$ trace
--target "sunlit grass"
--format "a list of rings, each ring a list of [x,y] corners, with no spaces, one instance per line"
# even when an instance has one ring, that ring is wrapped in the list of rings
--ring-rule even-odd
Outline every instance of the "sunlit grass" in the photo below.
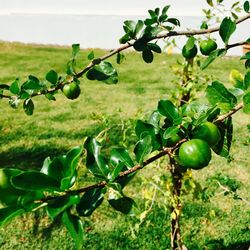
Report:
[[[107,85],[97,82],[91,82],[83,78],[81,82],[82,93],[78,100],[71,101],[65,98],[60,91],[56,96],[57,102],[49,101],[43,97],[34,98],[35,106],[35,113],[30,117],[25,115],[21,106],[16,110],[9,107],[7,100],[0,100],[1,113],[0,122],[0,167],[17,167],[25,169],[35,168],[39,169],[45,157],[58,155],[67,151],[73,146],[81,144],[87,135],[96,136],[105,130],[107,132],[105,148],[108,153],[110,147],[117,145],[127,145],[131,151],[135,140],[133,129],[136,119],[146,118],[156,107],[159,99],[168,97],[174,86],[172,82],[176,77],[171,71],[170,66],[180,59],[180,55],[157,55],[154,63],[148,65],[143,62],[139,54],[132,52],[127,52],[125,62],[121,65],[115,65],[115,58],[110,59],[119,72],[119,83],[115,85]],[[134,198],[138,205],[138,214],[152,206],[144,221],[139,222],[138,217],[126,217],[112,210],[106,201],[90,218],[84,219],[86,235],[83,249],[165,249],[169,244],[169,215],[167,211],[168,203],[164,196],[168,175],[164,160],[161,168],[155,163],[142,170],[125,190],[126,194]],[[185,196],[182,223],[184,240],[189,249],[226,249],[241,249],[250,244],[249,221],[249,206],[243,201],[234,199],[230,196],[224,196],[219,188],[215,196],[211,198],[211,202],[193,201],[191,196]],[[64,75],[66,62],[71,56],[71,48],[61,47],[49,47],[37,45],[27,45],[12,43],[0,43],[0,83],[11,83],[17,76],[24,82],[31,73],[43,80],[48,70],[53,69]],[[73,243],[66,231],[60,223],[56,221],[52,223],[43,211],[16,219],[6,226],[0,229],[0,249],[73,249]],[[250,141],[247,125],[250,124],[249,116],[238,113],[235,117],[235,137],[233,141],[232,154],[234,160],[230,163],[215,155],[210,166],[200,171],[194,172],[194,177],[204,188],[207,184],[207,180],[218,174],[225,175],[240,182],[239,195],[249,200],[249,145]],[[207,69],[206,73],[211,73],[215,79],[228,83],[228,74],[232,68],[243,70],[243,64],[236,58],[229,57],[224,59],[219,59]],[[151,183],[159,183],[164,193],[158,191],[153,205],[149,198],[153,196],[154,189]],[[87,54],[92,50],[83,50],[79,59],[81,66],[87,64]],[[81,183],[88,182],[89,178],[81,163]],[[96,56],[102,55],[108,51],[97,50]]]

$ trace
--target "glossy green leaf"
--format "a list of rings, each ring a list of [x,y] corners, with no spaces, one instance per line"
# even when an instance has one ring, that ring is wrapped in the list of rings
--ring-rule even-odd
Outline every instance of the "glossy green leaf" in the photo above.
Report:
[[[218,49],[213,51],[212,51],[206,59],[201,65],[200,67],[202,71],[203,70],[209,66],[216,58],[226,55],[227,51],[226,49]]]
[[[50,93],[46,93],[48,94],[45,94],[45,96],[48,100],[52,101],[56,101],[56,99],[54,95]]]
[[[244,79],[244,83],[243,84],[246,91],[250,86],[250,71],[248,71],[245,75]]]
[[[28,115],[32,115],[34,110],[34,104],[32,100],[32,99],[29,98],[27,99],[23,102],[23,108],[26,114]]]
[[[147,44],[150,49],[151,50],[157,53],[161,53],[162,52],[160,46],[159,46],[155,43],[149,43]]]
[[[142,53],[142,57],[145,62],[148,63],[152,63],[154,56],[150,48],[149,47],[145,47],[145,48]]]
[[[9,89],[11,93],[15,94],[15,95],[20,93],[20,89],[19,85],[20,83],[19,79],[17,79],[11,84]]]
[[[71,214],[70,211],[65,211],[62,216],[62,221],[66,227],[68,231],[73,239],[75,243],[76,250],[78,250],[82,249],[83,242],[84,238],[84,233],[83,224],[80,218],[77,216]]]
[[[108,200],[109,204],[116,210],[125,214],[128,214],[131,210],[133,206],[135,203],[132,199],[119,193],[119,192],[113,189],[110,189],[109,191],[109,195]]]
[[[245,1],[243,6],[244,10],[244,11],[248,13],[250,9],[250,6],[249,1]]]
[[[165,6],[162,10],[162,15],[166,15],[167,12],[170,7],[170,5]]]
[[[176,18],[170,18],[165,21],[168,22],[176,26],[180,26],[180,21]]]
[[[243,97],[243,106],[244,104],[243,108],[243,112],[249,114],[250,114],[250,92],[246,93]]]
[[[94,58],[94,51],[92,50],[88,55],[88,57],[87,55],[88,60],[93,60]]]
[[[225,86],[221,83],[217,81],[213,81],[212,84],[207,87],[206,92],[206,96],[210,103],[214,106],[214,105],[218,105],[220,107],[225,111],[229,111],[230,109],[234,107],[237,102],[237,98],[227,90]]]
[[[208,29],[208,24],[204,21],[203,21],[200,27],[202,29]]]
[[[157,110],[155,110],[150,116],[148,120],[148,123],[153,125],[154,126],[155,134],[157,134],[159,132],[160,128],[160,122],[161,116]]]
[[[24,83],[23,82],[22,89],[27,90],[39,90],[43,87],[42,86],[40,83],[39,79],[34,76],[30,75],[28,80]]]
[[[148,123],[144,122],[140,120],[138,120],[135,127],[135,132],[138,138],[141,138],[145,137],[143,136],[148,134],[152,137],[156,136],[155,135],[154,126]]]
[[[139,140],[135,146],[134,151],[136,157],[137,163],[138,161],[141,165],[147,155],[151,153],[153,149],[152,142],[152,137],[149,135],[148,135],[143,138]]]
[[[234,32],[236,29],[236,24],[235,22],[230,19],[232,18],[226,17],[225,17],[222,22],[220,26],[219,33],[222,39],[225,44],[228,44],[228,42],[231,36]]]
[[[120,163],[124,163],[125,165],[125,170],[132,168],[134,165],[134,163],[129,154],[128,150],[124,148],[114,148],[111,150],[110,157],[110,163],[114,166],[118,165]]]
[[[56,217],[67,209],[74,205],[78,204],[80,202],[80,198],[79,195],[66,195],[68,196],[64,196],[56,198],[48,202],[47,208],[47,212],[49,216],[53,219],[56,218]]]
[[[211,0],[206,0],[207,4],[212,7],[214,7],[213,1]]]
[[[122,53],[117,53],[116,61],[118,65],[119,64],[120,64],[125,61],[126,58],[125,55],[121,54]]]
[[[15,176],[12,177],[11,182],[14,187],[18,189],[30,191],[60,191],[59,186],[60,188],[60,183],[56,180],[42,173],[35,171],[27,171]]]
[[[100,64],[95,66],[87,72],[87,75],[86,75],[89,80],[95,80],[102,81],[108,84],[116,84],[118,81],[118,76],[117,72],[113,67],[111,63],[104,61],[103,60]]]
[[[165,130],[163,136],[164,139],[166,140],[177,134],[179,132],[179,128],[175,126],[171,127],[170,127]]]
[[[94,211],[94,210],[100,206],[104,198],[104,193],[105,195],[106,189],[104,188],[96,188],[88,191],[81,197],[80,202],[77,206],[77,211],[80,216],[90,216]]]
[[[105,159],[101,154],[100,152],[101,146],[99,142],[95,139],[90,137],[89,136],[85,142],[84,147],[87,150],[86,165],[88,169],[94,176],[104,179],[107,177],[110,171],[109,167]]]
[[[126,34],[122,36],[119,40],[120,43],[123,44],[124,44],[131,40],[131,38],[129,34]]]
[[[186,50],[190,51],[188,50],[192,50],[195,45],[195,39],[192,35],[191,38],[190,36],[185,45],[186,49]]]
[[[180,124],[181,122],[181,118],[180,116],[177,108],[171,101],[167,100],[160,100],[158,104],[158,105],[157,109],[159,113],[163,116],[167,117],[170,121],[176,124]]]
[[[46,75],[46,80],[50,82],[51,84],[56,85],[58,80],[58,75],[56,71],[52,70],[50,70]]]
[[[8,222],[13,218],[16,216],[17,216],[25,212],[25,210],[20,207],[7,207],[5,208],[0,208],[0,226],[2,226]]]
[[[142,29],[143,29],[144,23],[142,20],[138,20],[135,28],[135,36],[139,34]]]
[[[80,44],[72,44],[72,57],[75,58],[80,51]]]

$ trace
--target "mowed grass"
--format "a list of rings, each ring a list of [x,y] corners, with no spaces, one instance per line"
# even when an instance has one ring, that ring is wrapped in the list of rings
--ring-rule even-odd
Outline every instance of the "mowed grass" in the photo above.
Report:
[[[119,83],[115,85],[108,85],[98,82],[90,82],[85,77],[81,79],[82,94],[77,100],[71,101],[67,99],[60,93],[56,94],[57,102],[49,101],[43,97],[34,98],[35,108],[33,116],[25,116],[21,106],[17,109],[12,109],[5,99],[0,100],[1,113],[0,122],[0,167],[16,167],[24,169],[39,169],[45,157],[57,155],[68,151],[71,147],[81,144],[87,135],[96,136],[102,134],[105,139],[104,149],[106,153],[114,146],[127,146],[132,152],[133,144],[136,140],[133,130],[136,119],[146,119],[152,110],[157,107],[158,100],[168,98],[174,86],[172,82],[176,77],[169,67],[182,58],[178,55],[157,55],[153,64],[148,65],[143,62],[139,54],[132,52],[125,52],[127,60],[121,65],[116,65],[114,58],[110,59],[117,69],[119,74]],[[207,188],[206,194],[214,190],[216,195],[206,202],[199,199],[193,199],[191,195],[183,196],[184,209],[183,207],[182,226],[183,238],[188,249],[247,249],[250,244],[250,230],[249,226],[250,216],[249,204],[241,200],[233,199],[231,195],[224,196],[212,177],[216,176],[222,180],[226,177],[239,185],[238,192],[239,196],[250,201],[249,192],[249,147],[250,139],[247,127],[250,123],[249,116],[240,113],[234,116],[234,123],[235,135],[232,147],[232,156],[234,160],[229,163],[224,159],[214,155],[211,164],[205,169],[193,173],[195,180],[199,182],[202,188]],[[84,249],[166,249],[169,245],[169,226],[170,216],[167,210],[169,203],[166,193],[166,182],[170,179],[165,167],[166,162],[162,159],[160,164],[156,163],[139,172],[124,192],[138,203],[138,208],[134,217],[124,216],[110,208],[106,200],[101,206],[90,218],[83,218],[85,231]],[[0,42],[0,83],[10,83],[18,76],[23,82],[31,74],[43,79],[48,71],[53,69],[63,75],[65,71],[65,65],[71,54],[71,48]],[[63,226],[57,221],[52,222],[43,210],[17,218],[7,225],[0,229],[0,249],[74,249],[74,244]],[[205,71],[213,75],[214,79],[227,83],[229,73],[232,68],[244,71],[243,63],[237,58],[228,57],[218,60]],[[80,167],[81,179],[80,185],[84,185],[92,180],[81,163]],[[87,55],[92,49],[81,51],[79,68],[87,64]],[[104,55],[107,51],[96,49],[95,56]]]

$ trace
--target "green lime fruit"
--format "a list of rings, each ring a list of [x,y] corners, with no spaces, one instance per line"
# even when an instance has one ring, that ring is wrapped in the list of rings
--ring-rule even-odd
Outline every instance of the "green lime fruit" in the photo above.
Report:
[[[197,54],[197,46],[195,45],[194,44],[193,48],[188,50],[186,46],[187,45],[185,45],[182,50],[182,53],[183,57],[187,58],[185,59],[190,59],[194,58]]]
[[[211,159],[211,150],[209,146],[206,141],[199,139],[192,139],[186,142],[185,142],[180,146],[178,155],[179,157],[179,162],[181,166],[188,168],[196,169],[200,169],[208,165]]]
[[[170,137],[171,138],[166,139],[166,142],[165,143],[167,147],[172,147],[176,145],[182,138],[179,134],[175,134]]]
[[[78,98],[81,92],[81,90],[78,84],[77,84],[73,82],[65,85],[64,85],[62,90],[64,94],[67,98],[72,100]]]
[[[217,126],[214,124],[210,122],[206,122],[202,124],[198,127],[198,128],[194,130],[192,137],[192,138],[201,139],[207,142],[209,145],[211,147],[215,145],[219,142],[221,138],[221,134]]]
[[[217,49],[217,43],[212,39],[206,39],[208,40],[204,40],[200,42],[200,48],[201,54],[206,55],[206,56],[210,54],[213,51]]]

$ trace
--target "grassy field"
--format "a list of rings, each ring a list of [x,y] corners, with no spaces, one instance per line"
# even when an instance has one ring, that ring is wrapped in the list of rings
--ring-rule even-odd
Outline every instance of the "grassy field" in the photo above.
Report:
[[[136,118],[146,118],[157,105],[158,100],[168,97],[173,89],[172,81],[176,79],[170,68],[181,56],[161,54],[157,56],[153,64],[145,65],[139,55],[133,52],[126,52],[127,60],[121,65],[116,65],[119,75],[119,83],[115,85],[107,85],[97,82],[91,82],[83,78],[81,82],[82,94],[77,100],[69,101],[60,93],[56,96],[57,102],[50,102],[43,97],[34,98],[36,108],[33,117],[26,116],[21,107],[17,109],[12,109],[5,100],[0,100],[1,113],[0,122],[0,167],[16,167],[24,169],[39,169],[45,157],[58,155],[67,151],[73,146],[81,144],[87,135],[97,136],[102,131],[106,131],[106,149],[119,145],[127,145],[132,151],[132,146],[136,139],[133,130]],[[238,194],[250,202],[249,171],[249,151],[250,139],[247,127],[250,123],[249,117],[241,113],[234,116],[235,137],[233,141],[232,152],[233,161],[229,163],[224,159],[214,156],[210,166],[198,172],[193,173],[194,177],[200,184],[202,188],[207,188],[206,194],[215,193],[209,200],[195,199],[190,195],[183,196],[184,207],[182,221],[183,238],[188,249],[196,250],[203,249],[245,250],[250,246],[250,230],[249,226],[250,216],[249,204],[241,200],[236,200],[230,195],[225,196],[217,185],[215,179],[225,183],[229,182],[238,185]],[[125,193],[138,203],[137,215],[133,217],[124,216],[111,209],[106,201],[101,206],[90,218],[84,219],[85,235],[85,241],[83,249],[166,249],[169,245],[169,216],[167,209],[169,203],[165,193],[166,189],[166,181],[169,177],[163,160],[160,164],[153,164],[142,170],[126,188]],[[53,69],[63,74],[65,70],[65,65],[71,54],[70,48],[9,43],[0,42],[0,83],[10,83],[17,77],[25,81],[30,73],[42,79],[49,70]],[[17,218],[0,230],[0,249],[73,249],[73,243],[63,226],[57,221],[52,222],[43,211]],[[228,83],[228,74],[232,68],[243,71],[243,65],[237,58],[229,57],[217,61],[207,69],[207,73],[212,74],[214,78]],[[82,163],[82,184],[91,181]],[[87,63],[86,56],[92,50],[82,50],[81,66]],[[97,55],[101,55],[107,52],[102,50],[95,50]],[[161,191],[154,188],[160,187]],[[114,63],[114,59],[109,60]]]

